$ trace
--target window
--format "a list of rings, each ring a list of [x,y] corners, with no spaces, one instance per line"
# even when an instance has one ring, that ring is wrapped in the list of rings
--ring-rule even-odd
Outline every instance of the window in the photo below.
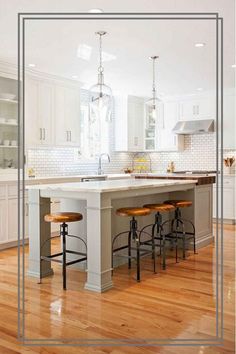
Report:
[[[89,120],[89,92],[86,90],[81,90],[81,158],[87,160],[92,159],[92,160],[102,153],[109,153],[110,147],[110,128],[111,124],[105,121],[105,117],[100,120],[94,119]]]

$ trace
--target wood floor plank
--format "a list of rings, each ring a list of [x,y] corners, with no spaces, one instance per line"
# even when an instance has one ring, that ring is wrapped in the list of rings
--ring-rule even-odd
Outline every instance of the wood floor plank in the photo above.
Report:
[[[191,254],[185,261],[175,264],[174,259],[169,257],[167,271],[161,271],[159,263],[157,275],[152,273],[152,261],[148,259],[142,261],[142,282],[136,283],[135,279],[135,268],[128,272],[126,264],[114,271],[114,288],[107,293],[97,294],[84,290],[85,273],[72,268],[68,270],[68,288],[66,292],[62,290],[61,267],[54,265],[55,275],[42,280],[43,284],[39,285],[36,279],[26,277],[25,286],[25,333],[28,338],[66,338],[97,339],[138,338],[207,339],[214,338],[216,329],[215,312],[216,300],[215,279],[216,269],[214,244],[199,250],[198,255]],[[218,347],[201,345],[197,347],[156,346],[142,347],[115,346],[73,347],[45,346],[22,346],[17,339],[17,249],[14,248],[0,252],[0,354],[55,354],[79,353],[112,354],[154,353],[171,354],[213,354],[234,353],[235,287],[234,289],[235,233],[235,226],[224,226],[224,344]],[[58,250],[59,240],[54,239],[52,243],[54,249]],[[28,252],[26,246],[26,267]]]

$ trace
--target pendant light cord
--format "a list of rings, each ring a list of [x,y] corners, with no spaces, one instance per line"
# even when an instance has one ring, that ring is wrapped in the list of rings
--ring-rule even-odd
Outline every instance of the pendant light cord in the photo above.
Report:
[[[154,101],[156,97],[156,93],[155,78],[155,62],[156,58],[154,56],[153,61],[153,97]]]
[[[99,65],[98,72],[101,73],[103,73],[104,69],[102,65],[102,35],[104,34],[99,33],[99,62],[100,60]]]

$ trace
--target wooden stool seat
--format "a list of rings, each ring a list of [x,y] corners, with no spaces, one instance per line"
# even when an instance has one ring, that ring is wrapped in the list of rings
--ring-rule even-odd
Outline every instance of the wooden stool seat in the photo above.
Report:
[[[170,204],[174,206],[176,208],[181,208],[188,207],[192,206],[192,201],[186,200],[168,200],[163,203],[168,204]]]
[[[150,214],[151,212],[151,210],[147,208],[143,207],[127,207],[123,208],[120,208],[116,210],[116,214],[120,216],[124,216],[126,217],[131,216],[135,217],[140,216],[145,216]]]
[[[162,203],[160,204],[147,204],[142,207],[147,208],[153,210],[151,211],[162,212],[169,212],[174,210],[176,208],[173,205],[169,204]]]
[[[47,222],[62,223],[74,222],[79,221],[83,219],[83,215],[79,213],[73,212],[58,212],[56,213],[47,214],[44,216],[44,220]]]

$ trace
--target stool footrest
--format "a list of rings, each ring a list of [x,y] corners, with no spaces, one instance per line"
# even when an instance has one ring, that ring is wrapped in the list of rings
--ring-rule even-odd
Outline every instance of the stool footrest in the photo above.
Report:
[[[49,256],[41,256],[41,260],[50,261],[56,262],[61,264],[64,262],[61,260],[57,259],[53,259],[53,257],[57,256],[62,255],[62,253],[60,254]],[[66,266],[70,265],[87,260],[87,257],[82,257],[84,258],[77,259],[66,263]],[[84,255],[86,254],[81,254]]]

